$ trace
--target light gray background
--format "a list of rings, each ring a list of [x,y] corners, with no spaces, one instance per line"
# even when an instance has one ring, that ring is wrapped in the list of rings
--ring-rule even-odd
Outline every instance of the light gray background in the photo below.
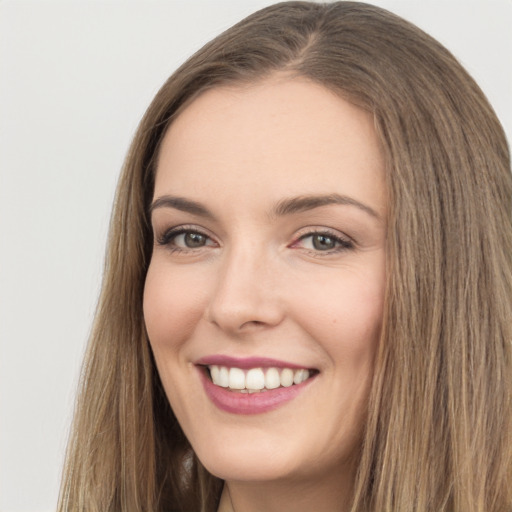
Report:
[[[72,413],[74,390],[99,288],[106,231],[116,179],[128,145],[140,117],[163,81],[185,58],[213,36],[256,9],[273,2],[260,0],[120,2],[0,0],[0,511],[9,512],[55,510],[64,447]],[[478,81],[495,108],[510,138],[512,133],[512,0],[479,1],[375,0],[379,4],[411,20],[443,42],[457,56]]]

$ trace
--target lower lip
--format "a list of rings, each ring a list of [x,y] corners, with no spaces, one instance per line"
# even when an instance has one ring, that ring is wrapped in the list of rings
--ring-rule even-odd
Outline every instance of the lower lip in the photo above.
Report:
[[[290,401],[298,395],[310,384],[314,377],[311,377],[300,384],[287,387],[283,387],[265,391],[250,393],[243,393],[229,390],[229,389],[214,385],[212,381],[208,378],[203,367],[198,367],[199,371],[204,388],[207,395],[213,403],[220,409],[229,413],[245,415],[259,414],[274,410]]]

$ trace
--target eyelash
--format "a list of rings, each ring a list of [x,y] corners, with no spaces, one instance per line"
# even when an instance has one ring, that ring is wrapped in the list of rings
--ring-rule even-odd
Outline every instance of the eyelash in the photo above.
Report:
[[[332,249],[324,250],[304,248],[309,253],[320,257],[327,256],[345,251],[352,250],[356,247],[354,243],[350,238],[341,236],[337,233],[324,228],[320,229],[313,229],[303,234],[294,240],[290,245],[291,248],[296,248],[301,241],[317,236],[321,236],[330,239],[337,245]],[[177,246],[173,244],[176,238],[183,234],[204,236],[206,240],[213,240],[210,236],[197,228],[190,226],[182,226],[167,230],[161,236],[157,237],[157,241],[158,245],[167,247],[172,253],[177,252],[186,253],[203,249],[209,245],[207,244],[195,248],[185,248]]]
[[[162,235],[157,238],[157,243],[162,246],[166,246],[171,252],[186,252],[195,251],[199,249],[202,249],[207,245],[196,248],[184,248],[174,245],[173,244],[174,240],[180,235],[184,234],[197,235],[204,237],[208,240],[213,240],[210,236],[194,227],[188,226],[181,226],[176,228],[172,228],[164,232]]]
[[[327,238],[333,241],[337,245],[333,248],[327,250],[311,249],[304,249],[316,257],[320,257],[327,256],[354,249],[356,244],[350,238],[342,236],[336,232],[323,228],[321,229],[313,229],[298,237],[291,245],[293,249],[298,243],[307,239],[319,236]]]

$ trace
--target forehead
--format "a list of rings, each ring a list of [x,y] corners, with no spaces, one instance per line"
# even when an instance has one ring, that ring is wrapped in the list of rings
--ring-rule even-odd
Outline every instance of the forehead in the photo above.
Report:
[[[278,201],[284,192],[291,194],[343,192],[359,196],[371,196],[383,214],[383,190],[384,184],[383,161],[377,137],[374,129],[372,116],[320,85],[304,79],[275,77],[258,83],[246,86],[221,87],[205,92],[184,109],[169,128],[164,138],[158,160],[155,193],[204,194],[225,188],[260,192]]]

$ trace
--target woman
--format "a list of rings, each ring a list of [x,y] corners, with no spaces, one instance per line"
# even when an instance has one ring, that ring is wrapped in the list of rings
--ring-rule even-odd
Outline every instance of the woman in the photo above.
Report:
[[[60,510],[126,510],[247,511],[251,510],[428,511],[503,511],[512,509],[511,387],[512,187],[508,147],[498,120],[478,87],[445,48],[415,27],[380,8],[349,1],[324,5],[291,1],[261,10],[210,42],[173,74],[154,99],[140,125],[127,158],[114,209],[103,290],[87,355],[61,497]]]

